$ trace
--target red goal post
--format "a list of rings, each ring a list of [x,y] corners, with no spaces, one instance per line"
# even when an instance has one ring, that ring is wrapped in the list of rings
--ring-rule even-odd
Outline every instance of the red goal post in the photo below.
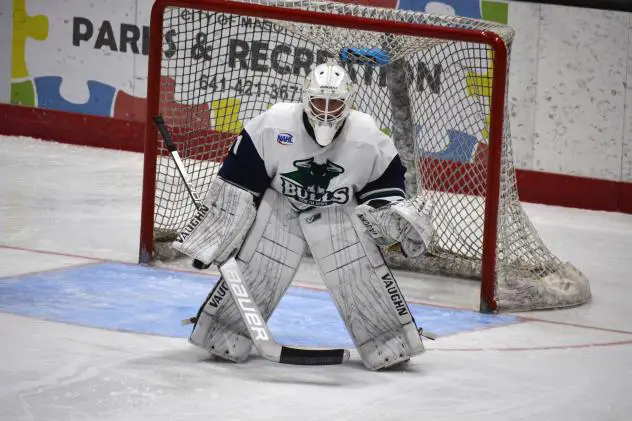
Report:
[[[395,36],[395,44],[436,46],[445,44],[482,46],[467,63],[485,62],[480,69],[488,71],[476,89],[488,91],[486,103],[473,108],[477,118],[476,127],[484,126],[485,144],[480,143],[472,162],[447,161],[441,155],[417,150],[417,139],[412,160],[419,189],[420,211],[435,205],[434,214],[441,215],[447,212],[438,208],[459,199],[421,197],[426,193],[447,192],[459,197],[467,196],[467,205],[457,205],[459,209],[477,206],[482,232],[473,241],[474,256],[460,256],[453,250],[444,251],[442,244],[465,241],[438,238],[436,255],[428,257],[434,261],[439,257],[481,266],[475,277],[481,278],[480,310],[484,312],[500,310],[518,310],[576,305],[589,299],[590,293],[582,275],[579,296],[568,302],[549,297],[533,303],[498,305],[499,291],[499,253],[503,250],[499,242],[500,223],[506,194],[501,191],[501,182],[511,184],[509,196],[514,196],[515,181],[502,176],[513,171],[513,163],[502,163],[510,141],[506,108],[509,49],[505,39],[494,31],[495,26],[465,18],[445,17],[342,4],[327,6],[326,2],[295,1],[291,2],[277,2],[275,7],[263,1],[189,0],[156,0],[151,15],[146,129],[139,261],[146,264],[155,258],[155,242],[157,234],[157,219],[173,218],[175,202],[187,200],[184,195],[170,191],[167,196],[158,196],[160,191],[174,187],[162,179],[160,173],[171,180],[169,171],[161,172],[164,154],[157,131],[151,122],[156,115],[172,113],[165,117],[189,166],[199,168],[209,161],[216,162],[200,179],[201,186],[210,179],[241,123],[218,127],[218,123],[228,112],[226,99],[221,99],[221,111],[200,109],[200,104],[190,101],[189,108],[173,110],[167,105],[175,100],[167,94],[171,82],[166,76],[174,77],[192,64],[186,61],[169,68],[172,58],[165,58],[167,35],[175,24],[165,17],[172,10],[202,11],[209,14],[259,19],[284,25],[299,38],[303,28],[325,28],[336,34],[344,32],[349,37],[354,33],[375,34],[375,39]],[[206,30],[211,41],[227,30],[225,26],[212,28],[207,18],[206,26],[198,25],[196,31]],[[470,167],[481,167],[475,176],[479,181],[461,181]],[[237,70],[224,67],[221,80],[237,74]],[[168,210],[161,213],[157,198],[169,205]],[[406,266],[432,266],[423,259]],[[220,74],[218,68],[208,68],[206,77]],[[519,223],[530,234],[532,227],[528,220]],[[197,89],[191,81],[191,86],[181,87],[179,93]],[[452,275],[447,268],[452,265],[440,265],[439,272]],[[203,153],[193,155],[189,150],[202,148]],[[187,48],[191,49],[193,38],[189,36]],[[464,121],[473,118],[463,111]],[[388,120],[393,110],[387,111],[384,120]],[[463,55],[465,50],[454,50],[456,55]],[[214,111],[215,126],[211,125],[211,115]],[[519,210],[517,219],[527,218]],[[428,173],[436,173],[433,179],[426,178]],[[196,127],[193,132],[185,130],[187,126]],[[366,102],[374,107],[374,99]],[[472,195],[481,200],[472,202]],[[365,98],[371,98],[372,93],[366,93]],[[190,218],[192,209],[185,212]],[[436,105],[427,105],[433,111]]]

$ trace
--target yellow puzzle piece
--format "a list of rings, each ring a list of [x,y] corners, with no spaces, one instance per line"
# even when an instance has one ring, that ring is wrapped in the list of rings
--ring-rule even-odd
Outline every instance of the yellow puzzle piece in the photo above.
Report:
[[[26,0],[14,0],[13,21],[12,56],[11,79],[18,79],[25,78],[29,75],[26,63],[25,56],[26,42],[28,37],[41,41],[45,40],[48,35],[48,18],[42,15],[28,16],[26,9]]]

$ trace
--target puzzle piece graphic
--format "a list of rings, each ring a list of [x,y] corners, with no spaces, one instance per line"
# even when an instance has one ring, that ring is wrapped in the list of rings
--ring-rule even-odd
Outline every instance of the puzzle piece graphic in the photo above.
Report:
[[[470,138],[453,130],[452,137],[453,142],[444,150],[440,152],[423,154],[420,160],[420,169],[427,174],[440,174],[440,177],[423,177],[423,187],[428,190],[434,190],[457,194],[485,196],[487,178],[486,177],[486,170],[488,162],[488,144],[474,141],[473,145]],[[456,144],[460,140],[465,141],[467,147],[462,150],[469,150],[473,155],[466,159],[467,151],[456,155],[453,153],[457,148]]]
[[[15,82],[11,84],[10,103],[16,105],[35,106],[35,90],[32,81],[28,80],[21,82]]]
[[[509,4],[505,2],[501,2],[481,0],[481,9],[482,19],[490,21],[494,21],[499,23],[506,24],[508,23],[508,18]]]
[[[397,8],[398,0],[337,0],[337,2],[344,3],[351,3],[361,5],[377,7],[390,8]]]
[[[477,142],[476,149],[473,160],[473,164],[485,166],[486,167],[488,163],[488,144],[480,142]]]
[[[235,98],[228,98],[215,101],[211,104],[188,105],[176,102],[175,97],[176,84],[174,79],[165,76],[161,76],[162,101],[160,107],[160,111],[171,131],[176,143],[184,143],[195,149],[197,159],[220,160],[225,156],[237,133],[241,131],[242,125],[238,118],[241,102]],[[114,118],[144,122],[146,118],[147,99],[143,98],[132,96],[121,90],[117,93],[114,105]],[[216,127],[210,126],[213,121]]]
[[[25,78],[29,75],[26,63],[25,56],[26,42],[29,37],[39,41],[45,40],[48,35],[48,20],[44,15],[28,16],[26,9],[25,0],[14,0],[13,17],[12,61],[11,74],[11,79],[18,79]]]
[[[493,68],[493,51],[488,48],[487,52],[489,59],[489,68],[488,72],[481,74],[474,72],[467,72],[466,77],[466,91],[469,96],[481,96],[491,98],[492,94]],[[483,138],[488,139],[489,137],[489,130],[491,119],[490,110],[490,106],[487,107],[487,112],[485,128],[481,132]],[[491,99],[489,102],[491,106]]]
[[[110,117],[113,100],[116,91],[114,87],[95,81],[89,80],[87,84],[90,94],[88,101],[84,103],[74,103],[69,101],[62,97],[60,90],[62,78],[58,76],[47,76],[35,78],[35,83],[38,100],[38,107],[44,108],[79,113]]]
[[[492,55],[490,51],[490,62],[489,60],[490,66],[489,71],[483,74],[480,74],[476,72],[467,72],[466,77],[466,90],[469,96],[478,96],[491,97],[492,90],[493,70],[493,62],[491,59]]]
[[[477,145],[477,138],[471,135],[457,130],[449,129],[448,134],[449,142],[445,149],[438,152],[422,152],[422,157],[427,158],[433,158],[441,160],[447,160],[456,162],[467,163],[472,161],[474,150]]]
[[[126,93],[122,90],[118,90],[114,103],[114,118],[128,120],[143,122],[145,121],[145,114],[147,101],[146,98],[135,97]]]
[[[391,8],[397,8],[403,10],[408,10],[425,12],[429,3],[434,3],[434,6],[444,4],[453,10],[457,16],[468,17],[493,21],[505,24],[508,23],[508,13],[509,5],[504,1],[476,0],[400,0],[337,0],[343,3],[354,3],[369,6]]]
[[[445,0],[441,1],[435,0],[399,0],[398,8],[404,10],[409,10],[425,12],[429,3],[434,3],[434,7],[442,3],[454,9],[455,15],[465,17],[480,19],[481,17],[481,7],[480,0]]]
[[[220,132],[236,134],[240,132],[243,126],[239,118],[241,102],[238,98],[227,98],[216,100],[209,104],[191,105],[175,102],[175,79],[163,76],[161,78],[163,100],[161,104],[161,111],[168,126],[175,126],[182,127],[183,123],[190,127],[203,128],[210,128],[209,122],[214,121],[213,129]],[[117,118],[145,122],[146,99],[132,96],[121,90],[117,94],[114,107],[114,117]]]
[[[175,101],[175,80],[169,77],[161,76],[161,89],[163,97],[161,105],[161,112],[164,116],[167,126],[181,126],[185,120],[184,116],[187,115],[196,117],[194,121],[186,123],[193,127],[208,127],[211,116],[208,104],[190,105],[179,103]],[[116,96],[114,107],[114,117],[122,119],[144,122],[147,102],[146,98],[137,97],[130,95],[120,89]]]
[[[215,123],[215,130],[225,133],[239,134],[244,126],[239,119],[239,113],[241,106],[241,99],[231,97],[214,101],[211,104],[211,108]]]

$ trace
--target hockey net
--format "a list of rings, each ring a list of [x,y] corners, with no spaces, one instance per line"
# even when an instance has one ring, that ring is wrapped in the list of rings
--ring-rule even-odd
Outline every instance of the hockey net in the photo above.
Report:
[[[436,231],[426,256],[412,260],[389,252],[388,262],[397,267],[461,277],[481,279],[481,311],[512,311],[565,307],[584,303],[591,298],[587,279],[569,263],[562,262],[547,249],[524,212],[518,197],[507,108],[505,104],[509,54],[514,32],[508,26],[474,19],[321,1],[281,1],[247,0],[236,2],[217,0],[158,0],[152,12],[148,100],[148,118],[159,113],[165,118],[195,188],[203,195],[233,140],[246,122],[277,102],[300,102],[303,77],[318,63],[333,60],[346,67],[357,87],[354,108],[372,114],[384,132],[392,136],[408,169],[407,188],[420,211],[430,216]],[[169,247],[157,247],[170,242],[194,214],[195,207],[150,122],[147,130],[140,261],[166,257]]]

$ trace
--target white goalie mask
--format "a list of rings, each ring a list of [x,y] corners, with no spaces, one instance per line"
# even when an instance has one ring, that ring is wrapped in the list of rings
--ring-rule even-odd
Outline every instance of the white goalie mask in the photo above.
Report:
[[[330,63],[317,65],[306,78],[303,85],[302,98],[305,112],[313,128],[316,142],[323,147],[329,145],[351,111],[351,107],[354,91],[351,81],[347,73],[341,66]]]

